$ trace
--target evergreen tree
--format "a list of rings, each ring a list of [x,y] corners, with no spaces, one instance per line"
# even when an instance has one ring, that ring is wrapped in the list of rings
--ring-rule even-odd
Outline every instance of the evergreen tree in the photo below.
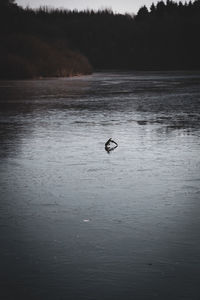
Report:
[[[148,18],[149,13],[148,9],[145,5],[141,7],[138,12],[136,18],[139,20],[144,20],[147,16]]]

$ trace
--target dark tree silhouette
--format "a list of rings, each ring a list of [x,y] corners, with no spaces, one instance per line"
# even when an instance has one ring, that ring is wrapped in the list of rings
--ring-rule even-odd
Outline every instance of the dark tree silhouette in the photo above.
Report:
[[[15,4],[16,6],[15,0],[1,0],[0,2],[0,6],[2,6],[6,7],[7,5],[7,7],[11,6]]]
[[[140,8],[136,16],[130,15],[114,14],[111,10],[95,11],[73,11],[44,7],[36,10],[30,9],[24,9],[16,5],[14,1],[1,0],[0,19],[0,77],[18,77],[21,69],[24,77],[39,76],[67,76],[82,73],[91,73],[91,68],[88,59],[95,69],[141,69],[145,70],[178,69],[200,69],[200,43],[199,39],[200,23],[200,0],[187,3],[175,2],[171,0],[159,1],[156,5],[152,4],[149,10],[144,6]]]
[[[142,20],[148,17],[149,13],[149,12],[146,6],[142,6],[139,10],[137,14],[136,19],[141,20]]]

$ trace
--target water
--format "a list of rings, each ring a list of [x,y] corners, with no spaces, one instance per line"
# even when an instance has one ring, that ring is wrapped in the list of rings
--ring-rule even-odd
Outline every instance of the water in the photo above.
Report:
[[[54,79],[23,81],[0,81],[0,137],[1,141],[0,156],[0,181],[1,191],[0,214],[0,292],[2,300],[24,299],[35,300],[104,300],[183,299],[194,300],[199,299],[200,223],[199,213],[200,205],[200,73],[189,72],[153,73],[149,72],[125,73],[110,72],[68,79]],[[104,143],[111,137],[119,144],[118,148],[108,154],[104,148]]]

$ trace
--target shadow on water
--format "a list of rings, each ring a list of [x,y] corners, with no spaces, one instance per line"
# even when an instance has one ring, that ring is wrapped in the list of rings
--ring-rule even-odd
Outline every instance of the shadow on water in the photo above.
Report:
[[[19,153],[22,142],[26,137],[30,137],[33,133],[36,126],[46,127],[52,118],[52,114],[65,110],[70,111],[73,106],[69,104],[84,96],[87,91],[90,84],[90,80],[76,80],[72,79],[56,79],[34,80],[8,81],[0,81],[0,132],[1,146],[0,153],[1,157],[9,156],[10,153]],[[86,76],[83,78],[90,78],[90,76]],[[53,123],[57,123],[55,119]]]

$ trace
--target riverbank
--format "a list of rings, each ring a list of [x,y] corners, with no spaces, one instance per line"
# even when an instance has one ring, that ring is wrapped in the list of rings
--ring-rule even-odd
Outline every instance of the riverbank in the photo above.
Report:
[[[200,61],[199,57],[200,45],[197,38],[200,26],[200,10],[199,1],[182,4],[178,4],[172,1],[160,2],[150,8],[142,7],[136,15],[114,13],[110,10],[94,11],[73,11],[43,7],[37,9],[23,8],[17,5],[15,1],[5,0],[0,3],[0,79],[20,79],[27,78],[71,76],[78,74],[88,74],[92,73],[92,67],[96,70],[147,70],[151,71],[160,70],[200,70]]]
[[[92,74],[92,67],[86,57],[79,52],[69,49],[66,42],[62,40],[45,40],[33,35],[17,34],[10,34],[7,36],[0,37],[1,46],[0,53],[0,79],[27,79],[45,77],[69,77],[79,75]]]

